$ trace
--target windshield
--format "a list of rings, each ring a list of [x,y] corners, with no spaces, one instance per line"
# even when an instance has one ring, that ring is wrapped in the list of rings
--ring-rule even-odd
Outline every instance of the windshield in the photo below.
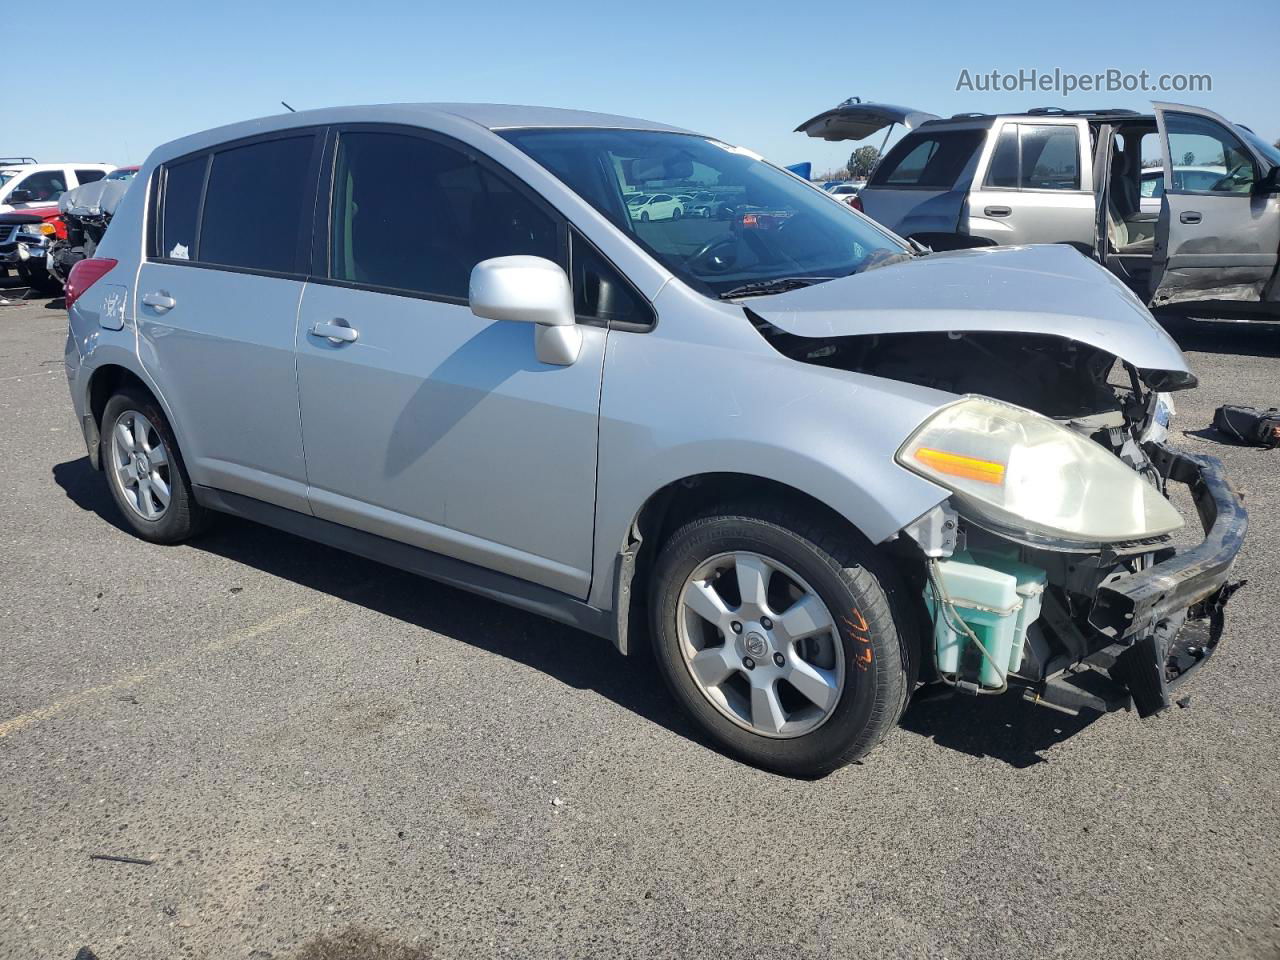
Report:
[[[1233,125],[1235,130],[1274,165],[1280,166],[1280,149],[1273,144],[1267,142],[1252,131],[1239,125]]]
[[[680,279],[713,297],[742,286],[798,277],[826,279],[849,275],[890,255],[906,253],[900,241],[820,191],[745,151],[696,135],[648,131],[528,129],[503,132],[503,136],[559,178]],[[636,189],[664,200],[641,208],[623,198]],[[679,198],[695,194],[712,198],[699,206]]]
[[[137,169],[125,169],[121,168],[113,171],[107,174],[105,180],[127,181],[132,179],[137,173]]]

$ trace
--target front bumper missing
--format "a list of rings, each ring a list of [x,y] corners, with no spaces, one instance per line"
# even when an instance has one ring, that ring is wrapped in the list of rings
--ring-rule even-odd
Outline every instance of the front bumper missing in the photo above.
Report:
[[[1107,657],[1106,672],[1127,689],[1140,716],[1148,716],[1170,706],[1172,692],[1214,652],[1223,633],[1225,604],[1242,583],[1228,583],[1228,577],[1247,530],[1247,513],[1239,495],[1232,488],[1218,459],[1179,451],[1163,445],[1149,445],[1147,453],[1164,478],[1189,486],[1206,537],[1200,544],[1161,560],[1148,569],[1100,586],[1088,619],[1093,627],[1113,641],[1114,658]]]
[[[1177,553],[1145,570],[1100,586],[1088,620],[1106,637],[1119,640],[1150,631],[1161,621],[1206,601],[1222,591],[1247,529],[1247,513],[1240,497],[1232,488],[1218,459],[1177,451],[1163,445],[1149,445],[1148,454],[1163,476],[1190,488],[1206,538],[1195,547]]]

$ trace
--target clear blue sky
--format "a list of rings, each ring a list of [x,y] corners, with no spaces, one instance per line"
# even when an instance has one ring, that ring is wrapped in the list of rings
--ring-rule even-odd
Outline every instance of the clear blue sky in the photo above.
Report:
[[[1273,140],[1280,136],[1276,59],[1280,52],[1280,4],[1265,0],[1233,7],[1197,2],[928,4],[920,2],[826,3],[661,2],[629,3],[521,2],[308,2],[277,0],[199,2],[64,5],[77,22],[53,23],[36,59],[23,59],[26,95],[9,99],[1,154],[31,154],[43,160],[139,162],[159,143],[211,126],[279,112],[281,98],[299,109],[347,103],[450,100],[526,103],[600,110],[674,123],[753,148],[779,163],[813,160],[816,170],[844,163],[853,145],[821,143],[791,132],[798,122],[852,95],[948,114],[965,110],[1013,110],[1041,104],[1146,108],[1152,97],[1205,105]],[[975,71],[1057,68],[1080,73],[1117,69],[1211,74],[1213,92],[1182,95],[997,93],[956,92],[960,69]],[[14,123],[18,107],[33,120]]]

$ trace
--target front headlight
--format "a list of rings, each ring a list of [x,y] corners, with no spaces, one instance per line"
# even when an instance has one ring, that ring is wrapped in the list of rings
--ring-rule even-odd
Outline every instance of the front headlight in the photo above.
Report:
[[[22,225],[19,229],[19,234],[30,236],[49,236],[54,235],[56,231],[54,226],[49,223],[35,223]]]
[[[1024,533],[1033,537],[1084,545],[1138,540],[1165,534],[1180,527],[1184,521],[1172,505],[1134,470],[1098,444],[1038,413],[983,397],[969,396],[934,413],[903,446],[895,457],[901,465],[953,491],[960,511],[1001,529]]]

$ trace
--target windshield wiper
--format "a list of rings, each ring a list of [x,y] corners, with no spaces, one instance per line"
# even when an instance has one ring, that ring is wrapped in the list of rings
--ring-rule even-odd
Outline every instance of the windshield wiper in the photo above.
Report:
[[[730,289],[719,294],[719,299],[731,299],[746,296],[771,294],[784,292],[822,282],[825,282],[836,278],[821,276],[801,276],[797,277],[785,277],[764,281],[757,281],[744,284]]]

